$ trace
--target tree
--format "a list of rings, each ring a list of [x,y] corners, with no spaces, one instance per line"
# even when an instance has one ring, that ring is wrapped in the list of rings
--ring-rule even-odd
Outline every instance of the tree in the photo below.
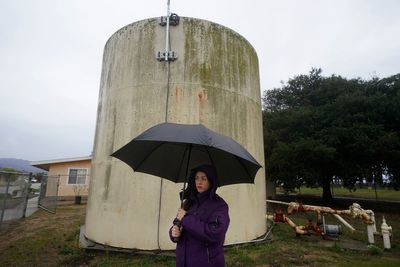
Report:
[[[400,162],[400,74],[380,80],[376,78],[366,81],[359,79],[346,79],[339,76],[323,77],[321,69],[312,69],[309,74],[296,76],[281,87],[264,92],[263,101],[263,112],[266,171],[267,176],[281,184],[288,190],[302,185],[311,186],[321,186],[323,190],[323,197],[326,202],[332,201],[330,186],[333,178],[341,180],[347,188],[353,188],[356,182],[365,179],[382,183],[384,173],[397,189],[400,184],[400,167],[396,163]]]

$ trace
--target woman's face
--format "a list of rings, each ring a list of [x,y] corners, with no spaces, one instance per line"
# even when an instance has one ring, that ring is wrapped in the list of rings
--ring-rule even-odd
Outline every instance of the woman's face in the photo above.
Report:
[[[200,193],[207,191],[209,189],[210,185],[209,181],[205,173],[201,171],[198,171],[195,176],[195,183],[197,191]]]

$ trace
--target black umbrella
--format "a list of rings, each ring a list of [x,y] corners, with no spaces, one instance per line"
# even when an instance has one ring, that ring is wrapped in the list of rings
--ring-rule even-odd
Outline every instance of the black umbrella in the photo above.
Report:
[[[196,125],[179,124],[171,123],[161,123],[147,130],[116,151],[111,155],[123,161],[133,168],[134,171],[146,173],[158,176],[174,182],[186,182],[189,170],[201,164],[209,164],[214,165],[217,170],[219,186],[232,184],[245,183],[254,183],[254,179],[260,165],[245,148],[231,138],[217,133],[200,124]]]

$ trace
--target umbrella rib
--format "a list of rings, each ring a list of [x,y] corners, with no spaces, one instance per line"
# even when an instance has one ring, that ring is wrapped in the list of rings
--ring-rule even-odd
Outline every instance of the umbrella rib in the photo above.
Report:
[[[175,176],[176,178],[174,182],[178,182],[179,180],[179,176],[180,172],[184,159],[186,152],[188,148],[186,145],[181,161],[177,172],[177,175]]]
[[[183,193],[181,199],[181,208],[183,208],[183,198],[185,193],[185,189],[187,181],[188,180],[187,175],[190,159],[192,147],[192,144],[190,144],[189,146],[188,161],[187,159],[186,172],[185,179],[183,187]]]
[[[208,148],[210,147],[206,146],[205,147],[206,151],[210,159],[212,165],[216,168],[216,167],[213,160],[211,156],[211,154]],[[220,185],[218,179],[217,181],[217,185],[219,188]]]

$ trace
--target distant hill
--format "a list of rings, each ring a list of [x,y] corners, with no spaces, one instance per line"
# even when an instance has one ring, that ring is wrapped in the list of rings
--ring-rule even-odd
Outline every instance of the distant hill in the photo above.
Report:
[[[25,172],[40,173],[47,172],[44,170],[31,166],[29,161],[27,160],[11,158],[0,158],[0,170],[4,168],[11,168],[21,172]]]

